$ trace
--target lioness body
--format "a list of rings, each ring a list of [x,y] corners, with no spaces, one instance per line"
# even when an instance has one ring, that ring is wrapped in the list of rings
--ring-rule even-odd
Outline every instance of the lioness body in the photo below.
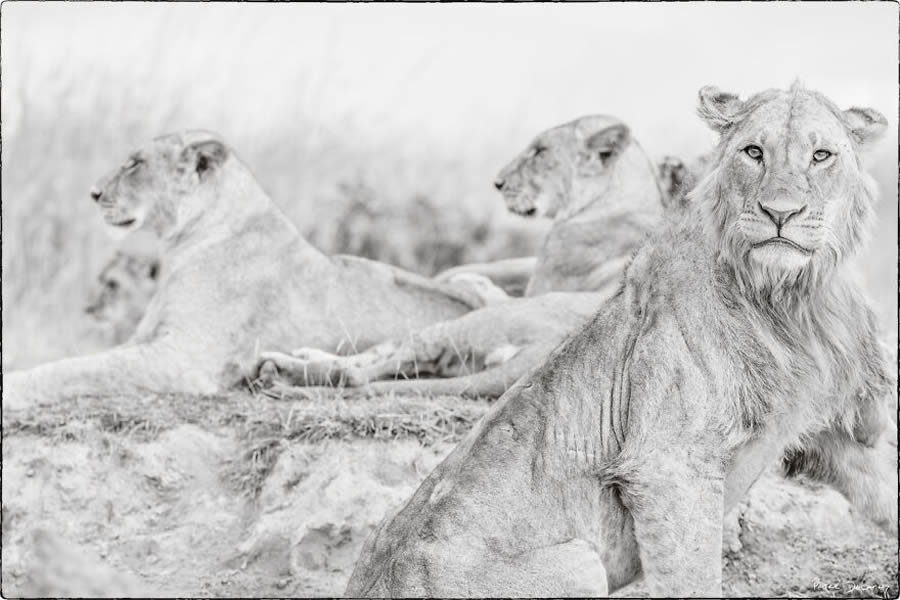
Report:
[[[162,274],[157,291],[129,344],[102,353],[55,362],[22,372],[8,373],[4,379],[4,403],[50,402],[59,397],[83,394],[117,394],[139,391],[213,393],[253,375],[258,349],[298,342],[333,352],[359,351],[395,333],[461,315],[481,304],[475,296],[384,264],[348,257],[327,257],[306,242],[291,223],[269,199],[243,164],[215,136],[200,131],[161,137],[137,153],[124,167],[102,182],[93,195],[103,209],[107,225],[118,230],[151,229],[161,237]]]
[[[652,596],[721,596],[722,518],[771,461],[783,456],[789,474],[801,473],[837,488],[863,513],[894,535],[897,531],[896,454],[880,435],[887,419],[885,402],[895,391],[896,380],[878,345],[874,315],[858,288],[848,281],[838,250],[852,251],[871,208],[870,182],[856,170],[855,146],[883,129],[883,118],[868,110],[868,124],[854,121],[861,111],[839,111],[820,95],[797,88],[787,92],[768,91],[743,102],[710,88],[701,92],[703,115],[723,133],[713,169],[692,196],[690,207],[644,245],[626,271],[624,289],[544,363],[514,385],[396,514],[388,517],[366,542],[347,589],[348,596],[603,596],[644,574]],[[824,145],[837,159],[823,166],[810,160]],[[762,165],[743,150],[759,144],[771,162]],[[796,221],[775,220],[790,209]]]
[[[498,175],[498,183],[510,211],[556,218],[533,267],[525,296],[474,311],[458,319],[433,325],[411,334],[391,335],[390,340],[355,356],[339,357],[305,349],[296,350],[292,356],[277,352],[264,352],[260,360],[273,363],[281,377],[296,385],[340,384],[364,387],[367,392],[417,392],[497,397],[531,367],[540,363],[555,346],[590,317],[619,287],[625,263],[661,217],[663,205],[655,169],[623,123],[609,116],[587,116],[543,132]],[[466,268],[445,273],[446,281],[469,272]],[[512,269],[518,273],[525,264],[520,260]],[[425,374],[439,378],[417,379]],[[397,381],[375,381],[395,377]]]

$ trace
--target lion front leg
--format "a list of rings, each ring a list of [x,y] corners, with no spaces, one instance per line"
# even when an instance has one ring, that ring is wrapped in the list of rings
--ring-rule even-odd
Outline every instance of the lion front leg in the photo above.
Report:
[[[724,475],[716,464],[690,466],[690,459],[687,453],[667,451],[665,457],[648,457],[636,471],[624,481],[621,488],[623,501],[632,514],[642,567],[651,595],[656,597],[721,596],[722,572],[721,560],[724,501]]]
[[[801,475],[829,485],[844,495],[855,508],[894,538],[898,532],[898,509],[897,450],[885,435],[871,448],[851,438],[846,432],[836,428],[816,434],[799,448],[787,451],[783,460],[783,468],[788,477]]]

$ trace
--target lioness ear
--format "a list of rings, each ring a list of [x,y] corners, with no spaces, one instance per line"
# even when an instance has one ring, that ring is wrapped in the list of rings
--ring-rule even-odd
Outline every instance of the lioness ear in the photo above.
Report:
[[[705,86],[699,90],[699,103],[697,111],[699,116],[715,131],[721,133],[728,129],[734,122],[735,115],[739,112],[743,105],[743,101],[736,94],[725,92],[714,86]]]
[[[188,162],[192,162],[193,169],[201,176],[206,172],[214,170],[222,164],[226,159],[228,155],[228,151],[226,147],[222,142],[215,140],[208,140],[187,145],[183,152],[183,159]]]
[[[887,127],[887,119],[879,112],[870,108],[865,108],[853,107],[843,112],[849,126],[851,135],[858,144],[863,145],[876,140],[883,134]]]
[[[627,147],[631,140],[630,131],[624,124],[617,124],[606,128],[598,132],[588,135],[583,143],[585,152],[589,154],[595,154],[599,155],[601,159],[606,159],[621,152]]]

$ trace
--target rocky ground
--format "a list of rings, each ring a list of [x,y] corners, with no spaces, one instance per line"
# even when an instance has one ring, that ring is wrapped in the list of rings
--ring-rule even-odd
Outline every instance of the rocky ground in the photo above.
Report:
[[[3,415],[2,596],[334,596],[342,593],[363,540],[388,510],[401,504],[487,408],[487,403],[447,398],[423,399],[344,399],[330,392],[282,400],[259,394],[239,393],[214,398],[152,397],[136,399],[80,399],[57,409]],[[898,597],[898,543],[862,519],[834,490],[786,481],[769,472],[753,489],[726,535],[724,592],[730,596]],[[640,581],[616,595],[645,595]]]

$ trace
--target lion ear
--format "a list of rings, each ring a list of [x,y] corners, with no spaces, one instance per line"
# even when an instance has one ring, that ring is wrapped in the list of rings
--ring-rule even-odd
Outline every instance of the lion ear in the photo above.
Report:
[[[615,124],[600,131],[590,134],[585,138],[583,143],[584,151],[589,154],[599,154],[603,158],[618,154],[627,147],[631,139],[630,130],[625,124]]]
[[[728,129],[734,123],[735,117],[742,107],[744,103],[737,94],[722,91],[714,86],[705,86],[699,90],[699,103],[697,111],[699,116],[715,131],[721,133]]]
[[[842,112],[847,121],[851,135],[858,144],[863,145],[877,140],[885,131],[887,127],[887,120],[877,109],[853,107]]]
[[[187,145],[184,149],[182,157],[185,161],[192,164],[192,168],[202,177],[206,172],[212,171],[219,167],[228,158],[228,149],[223,143],[217,140],[206,140]]]

